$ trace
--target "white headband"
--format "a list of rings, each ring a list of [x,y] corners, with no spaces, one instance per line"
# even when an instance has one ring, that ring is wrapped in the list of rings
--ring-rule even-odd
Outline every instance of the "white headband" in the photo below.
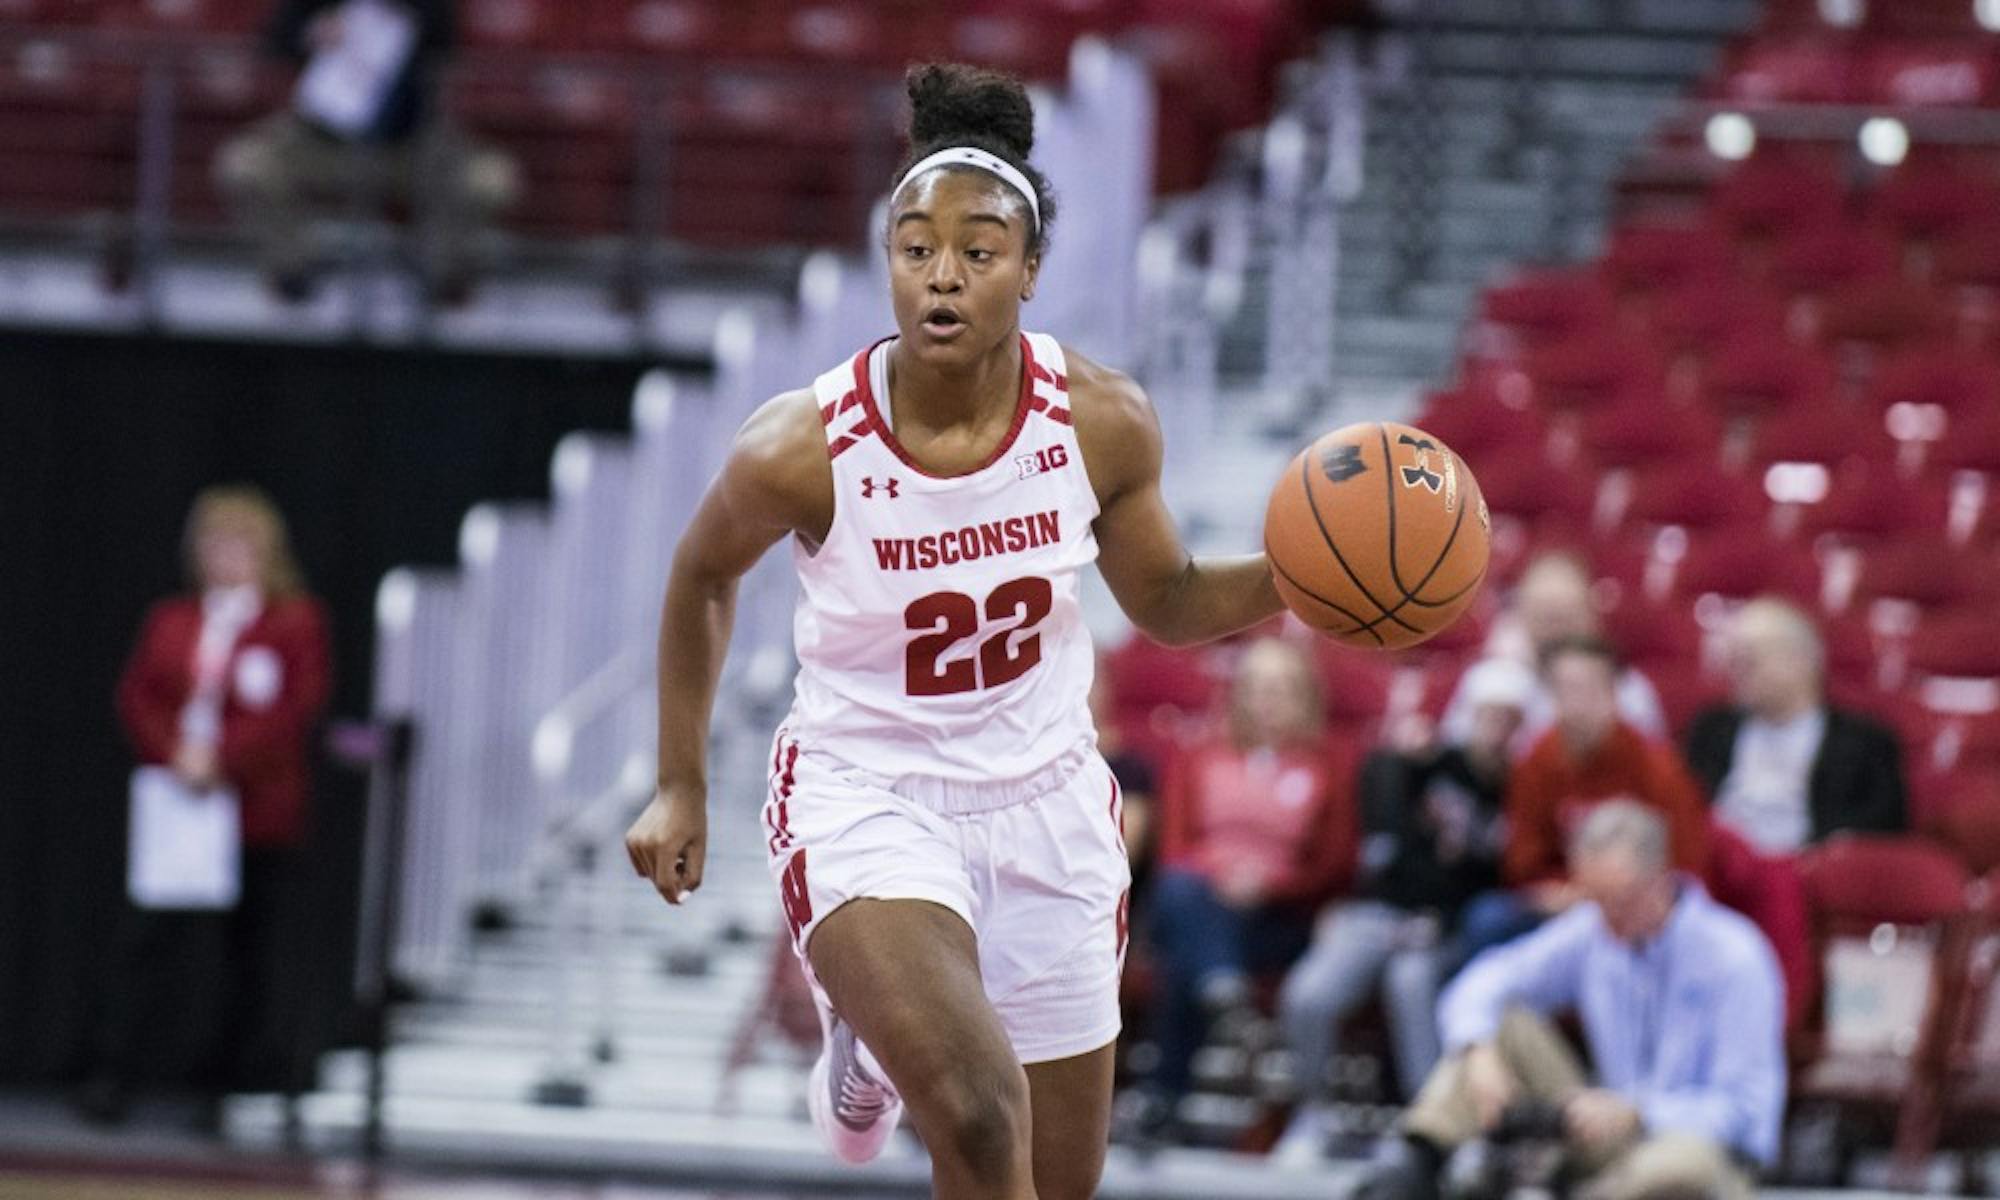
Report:
[[[956,146],[939,150],[915,163],[899,181],[891,196],[897,194],[919,174],[938,166],[965,165],[984,170],[995,175],[1018,191],[1027,201],[1037,232],[1040,224],[1039,206],[1034,187],[1023,173],[1008,162],[986,151],[971,146]]]

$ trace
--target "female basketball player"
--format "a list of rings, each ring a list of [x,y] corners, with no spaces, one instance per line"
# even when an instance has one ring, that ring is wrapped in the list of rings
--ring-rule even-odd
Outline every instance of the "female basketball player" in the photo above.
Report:
[[[790,536],[803,589],[795,618],[797,701],[776,739],[764,829],[794,943],[813,981],[827,1039],[808,1096],[815,1123],[841,1158],[858,1163],[879,1153],[906,1104],[932,1156],[936,1196],[1079,1200],[1095,1192],[1108,1132],[1127,867],[1117,825],[1118,788],[1095,749],[1087,699],[1094,659],[1078,603],[1079,574],[1094,558],[1123,610],[1149,636],[1177,645],[1223,636],[1280,611],[1264,556],[1192,561],[1160,499],[1161,433],[1145,395],[1131,380],[1018,326],[1020,305],[1032,296],[1054,209],[1046,182],[1029,163],[1034,113],[1019,82],[971,67],[925,66],[910,73],[912,156],[893,193],[886,238],[897,332],[820,377],[815,386],[775,397],[748,420],[678,547],[666,592],[660,643],[659,792],[626,837],[634,866],[674,905],[702,883],[706,836],[705,744],[739,579],[774,542]]]

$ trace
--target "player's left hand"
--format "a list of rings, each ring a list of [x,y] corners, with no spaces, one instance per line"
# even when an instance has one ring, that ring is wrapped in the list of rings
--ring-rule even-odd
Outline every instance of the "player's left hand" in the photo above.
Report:
[[[626,849],[637,874],[650,880],[668,904],[677,905],[701,884],[705,859],[707,818],[705,793],[678,786],[659,790],[625,835]]]

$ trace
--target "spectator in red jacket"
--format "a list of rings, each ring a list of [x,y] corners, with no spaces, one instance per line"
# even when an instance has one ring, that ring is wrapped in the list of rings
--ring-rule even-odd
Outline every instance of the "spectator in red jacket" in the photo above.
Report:
[[[1502,879],[1513,891],[1491,893],[1474,901],[1465,915],[1461,943],[1465,957],[1534,928],[1545,919],[1567,909],[1576,897],[1564,857],[1569,835],[1591,809],[1612,798],[1631,799],[1661,811],[1669,826],[1672,866],[1700,878],[1708,855],[1708,815],[1700,790],[1672,746],[1648,739],[1621,719],[1618,700],[1619,658],[1615,648],[1601,638],[1587,636],[1557,640],[1545,653],[1541,671],[1553,704],[1555,725],[1536,740],[1510,776],[1505,803],[1507,831],[1502,857]]]
[[[1182,754],[1169,770],[1163,790],[1151,932],[1165,989],[1156,1027],[1161,1056],[1136,1120],[1151,1133],[1169,1123],[1190,1082],[1193,1056],[1215,1017],[1247,1018],[1252,976],[1287,968],[1308,943],[1316,907],[1345,886],[1355,861],[1356,823],[1350,793],[1352,765],[1326,741],[1317,679],[1310,659],[1292,643],[1268,639],[1253,643],[1243,655],[1232,688],[1228,734]]]
[[[202,1083],[216,1089],[297,1090],[304,1069],[299,1032],[291,1027],[302,998],[289,948],[300,932],[285,908],[296,893],[308,828],[312,736],[328,694],[329,649],[321,604],[304,593],[281,515],[263,493],[248,487],[218,487],[200,494],[187,522],[184,546],[191,591],[155,604],[117,687],[117,711],[141,765],[168,766],[195,792],[234,792],[241,816],[240,898],[232,911],[131,909],[114,955],[94,1074],[82,1097],[87,1113],[106,1121],[122,1117],[141,1032],[178,1000],[162,993],[175,985],[212,986],[217,972],[224,980],[230,1063]]]

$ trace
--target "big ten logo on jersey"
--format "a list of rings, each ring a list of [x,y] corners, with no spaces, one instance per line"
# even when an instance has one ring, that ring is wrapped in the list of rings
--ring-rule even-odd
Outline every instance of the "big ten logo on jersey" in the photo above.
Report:
[[[1021,479],[1056,470],[1069,464],[1066,446],[1056,444],[1028,454],[1017,455],[1014,459]]]

